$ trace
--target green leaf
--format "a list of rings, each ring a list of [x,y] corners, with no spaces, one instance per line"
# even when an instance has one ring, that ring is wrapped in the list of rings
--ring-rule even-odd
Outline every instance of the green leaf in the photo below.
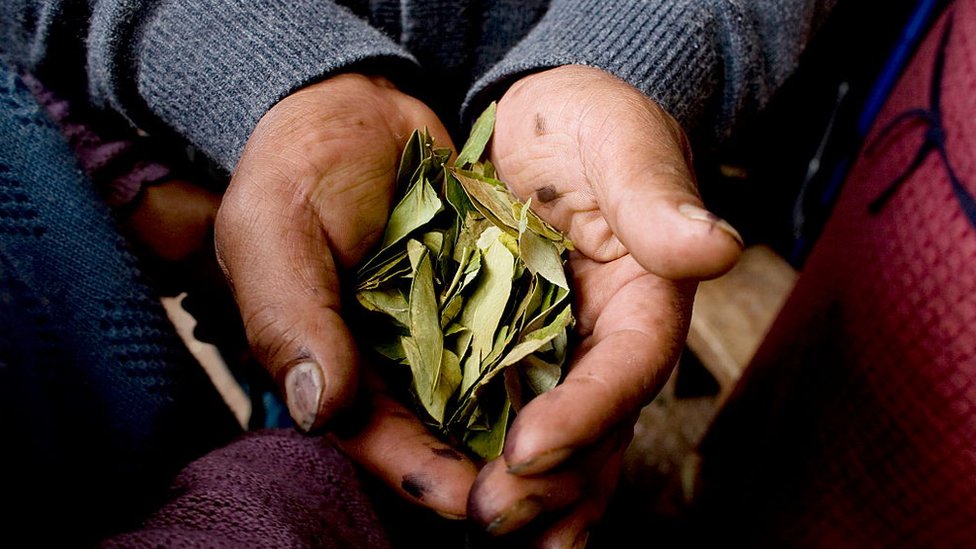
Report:
[[[566,249],[571,250],[575,249],[571,240],[550,225],[533,211],[530,208],[531,199],[524,203],[516,202],[513,206],[513,211],[515,216],[519,218],[523,215],[523,210],[527,211],[527,225],[533,232],[546,239],[556,243],[560,254]]]
[[[471,353],[463,365],[462,370],[464,377],[462,391],[477,379],[482,369],[481,360],[491,352],[499,323],[506,308],[512,289],[512,278],[514,271],[514,258],[511,253],[497,238],[502,232],[496,227],[487,228],[479,240],[479,247],[482,253],[481,275],[474,290],[461,314],[460,323],[467,327],[473,334]]]
[[[442,362],[440,368],[440,372],[435,389],[435,400],[439,403],[444,403],[444,408],[457,390],[461,382],[461,377],[460,360],[458,356],[448,349],[443,349]],[[439,417],[435,418],[440,426],[444,423],[445,413],[441,411]]]
[[[522,367],[522,371],[527,385],[534,394],[538,395],[550,390],[556,386],[560,380],[562,375],[562,369],[559,363],[554,363],[548,362],[534,355],[528,355],[522,359],[521,363]]]
[[[376,342],[372,347],[375,352],[389,360],[391,362],[398,363],[405,362],[406,356],[400,340],[398,339],[394,341],[382,342]]]
[[[455,161],[455,165],[459,167],[463,167],[479,161],[484,154],[485,149],[492,135],[494,127],[496,111],[496,103],[492,102],[478,118],[473,125],[468,139]]]
[[[386,249],[386,253],[378,254],[371,259],[369,265],[365,265],[357,274],[357,291],[379,288],[394,278],[411,275],[411,270],[407,254],[405,249],[400,250]]]
[[[399,324],[405,327],[409,324],[409,305],[406,298],[398,288],[386,288],[382,289],[376,289],[357,292],[356,297],[360,304],[368,310],[385,314],[391,317]]]
[[[420,179],[409,188],[403,199],[393,210],[390,217],[382,239],[381,248],[386,248],[404,238],[415,230],[420,228],[433,219],[435,215],[441,211],[443,205],[435,190],[426,179]]]
[[[514,236],[518,234],[518,222],[513,213],[513,196],[504,188],[500,188],[490,182],[485,180],[473,172],[455,171],[454,174],[467,194],[472,204],[479,212],[496,226],[508,232]]]
[[[557,384],[569,352],[569,331],[573,323],[568,283],[564,270],[564,254],[573,244],[517,199],[497,177],[495,167],[485,158],[494,128],[495,107],[493,103],[478,119],[465,146],[450,166],[450,150],[436,147],[428,131],[418,130],[408,138],[398,167],[395,203],[379,246],[357,270],[355,303],[370,314],[356,316],[364,321],[355,330],[357,340],[375,354],[374,358],[400,368],[406,366],[410,374],[409,397],[419,417],[451,441],[460,441],[473,453],[489,459],[500,454],[511,418],[527,400]]]
[[[473,430],[467,432],[464,441],[473,452],[487,460],[491,460],[501,455],[507,430],[511,408],[510,403],[506,400],[493,417],[489,418],[490,422],[488,430]]]
[[[541,276],[553,284],[568,290],[569,286],[566,278],[560,251],[555,243],[551,240],[544,238],[528,227],[528,205],[521,210],[521,217],[519,223],[518,243],[520,255],[526,266],[532,274]]]
[[[460,251],[460,256],[457,260],[456,269],[451,278],[451,281],[444,291],[441,299],[442,303],[450,300],[463,292],[476,278],[481,268],[481,254],[476,247],[466,245],[455,249]]]
[[[467,193],[453,171],[445,171],[445,198],[457,214],[457,218],[462,222],[467,218],[468,213],[474,211],[475,209]]]
[[[459,323],[455,323],[449,327],[448,332],[451,336],[456,335],[455,344],[453,347],[453,352],[459,357],[459,361],[463,361],[469,354],[473,337],[473,333],[468,329]]]
[[[405,190],[420,168],[426,143],[429,138],[426,133],[415,129],[408,139],[401,154],[401,158],[397,174],[397,188],[401,190]]]
[[[440,379],[443,349],[443,336],[440,326],[436,295],[434,290],[433,275],[429,250],[422,244],[412,239],[407,242],[408,253],[415,270],[409,296],[409,326],[410,336],[403,337],[401,341],[413,375],[417,395],[426,410],[435,421],[442,422],[447,399],[436,389]]]
[[[549,285],[550,290],[543,298],[539,311],[523,328],[527,333],[539,329],[548,323],[548,319],[555,313],[557,314],[564,307],[569,307],[568,299],[569,291],[554,285]]]
[[[521,340],[500,362],[498,366],[502,367],[514,364],[530,354],[538,350],[562,333],[571,325],[573,318],[569,307],[565,307],[560,313],[550,324],[544,327],[526,334]]]

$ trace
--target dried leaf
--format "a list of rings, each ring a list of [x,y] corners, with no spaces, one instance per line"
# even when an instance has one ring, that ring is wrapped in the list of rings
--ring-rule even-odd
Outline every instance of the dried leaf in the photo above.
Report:
[[[378,356],[379,363],[410,374],[409,394],[404,397],[416,403],[418,415],[451,441],[460,442],[475,455],[488,459],[500,454],[512,415],[528,400],[558,383],[568,354],[569,334],[573,321],[563,255],[573,244],[518,200],[496,176],[494,166],[483,158],[494,128],[494,104],[477,121],[468,140],[454,164],[448,166],[450,150],[436,148],[428,132],[418,130],[407,141],[397,173],[397,198],[380,246],[357,271],[356,300],[364,316],[357,337]]]
[[[500,455],[502,451],[509,421],[511,406],[507,401],[500,408],[497,414],[489,424],[487,430],[471,430],[467,432],[464,441],[469,448],[478,455],[488,459],[492,459]]]
[[[555,242],[541,236],[536,232],[528,229],[528,208],[522,208],[519,223],[518,245],[521,258],[532,274],[541,276],[556,285],[568,290],[569,286],[566,279],[560,250]]]
[[[440,328],[439,317],[430,256],[428,249],[420,243],[412,239],[407,242],[408,252],[414,271],[409,297],[409,324],[410,336],[404,336],[401,341],[413,375],[417,395],[430,416],[437,421],[442,421],[446,399],[436,390],[440,379],[443,348],[443,335]]]
[[[458,156],[455,163],[457,166],[462,167],[478,162],[484,154],[486,146],[492,135],[494,126],[496,110],[496,103],[492,102],[474,123],[469,137]]]
[[[385,288],[381,289],[376,289],[364,290],[357,292],[356,296],[359,303],[369,310],[376,312],[383,313],[391,317],[400,325],[405,326],[409,325],[409,305],[407,299],[398,288]]]
[[[499,364],[500,368],[516,363],[532,353],[538,350],[562,333],[570,326],[573,320],[569,307],[565,307],[562,311],[553,321],[552,323],[544,327],[526,334],[516,346],[503,358]]]
[[[462,369],[463,375],[462,392],[475,382],[482,372],[482,361],[492,350],[496,332],[508,302],[512,287],[512,277],[514,270],[514,258],[507,248],[497,238],[502,232],[496,227],[491,227],[483,233],[478,244],[482,254],[481,276],[460,317],[460,322],[473,333],[470,356],[464,361]]]
[[[386,248],[394,244],[408,235],[415,230],[421,228],[432,219],[444,207],[435,190],[426,179],[420,179],[409,189],[401,202],[393,209],[382,240],[381,247]]]
[[[453,173],[470,199],[474,208],[497,227],[506,231],[515,236],[518,232],[518,222],[513,213],[513,197],[503,188],[498,188],[493,182],[487,181],[475,173],[456,170]]]

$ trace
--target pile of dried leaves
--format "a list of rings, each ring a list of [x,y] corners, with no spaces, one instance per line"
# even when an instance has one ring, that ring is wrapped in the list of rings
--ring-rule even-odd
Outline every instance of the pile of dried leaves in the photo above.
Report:
[[[427,131],[415,131],[404,150],[397,177],[398,201],[392,211],[378,251],[361,265],[356,280],[356,300],[367,312],[368,324],[360,332],[360,340],[379,355],[371,358],[411,374],[409,396],[419,417],[443,437],[488,460],[500,454],[511,417],[532,397],[554,387],[561,378],[573,322],[568,285],[564,270],[564,253],[573,245],[509,192],[489,161],[482,159],[493,131],[495,108],[493,103],[473,126],[471,136],[452,164],[449,149],[437,148]]]

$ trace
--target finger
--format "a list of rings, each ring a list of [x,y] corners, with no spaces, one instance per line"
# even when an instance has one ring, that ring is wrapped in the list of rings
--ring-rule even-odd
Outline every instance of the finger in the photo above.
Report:
[[[504,454],[511,473],[534,475],[549,470],[572,456],[576,449],[591,443],[617,424],[636,415],[656,395],[676,363],[688,322],[693,284],[685,289],[645,272],[611,293],[595,319],[589,318],[594,314],[581,307],[581,328],[593,330],[584,337],[563,383],[531,400],[518,414],[507,437]],[[578,287],[589,286],[595,281],[612,286],[618,273],[608,274],[605,266],[573,273]],[[639,271],[637,265],[619,272]],[[625,257],[617,261],[633,263],[633,259]]]
[[[380,238],[389,213],[397,162],[404,143],[413,129],[429,125],[432,133],[445,139],[447,133],[434,114],[419,101],[399,92],[387,80],[346,73],[307,87],[286,97],[263,116],[249,139],[217,215],[215,235],[219,260],[235,294],[251,347],[283,390],[290,413],[300,428],[310,430],[321,426],[336,410],[348,404],[355,393],[356,347],[341,315],[339,268],[352,269]]]
[[[690,147],[678,123],[654,102],[627,83],[603,71],[589,67],[565,66],[528,76],[512,86],[497,106],[497,129],[491,152],[501,176],[522,199],[533,198],[533,208],[551,223],[569,233],[577,248],[596,260],[609,261],[631,252],[648,271],[669,279],[708,279],[729,270],[741,253],[742,239],[732,226],[702,208],[693,174]]]
[[[742,238],[728,222],[705,209],[697,195],[686,188],[684,175],[663,170],[658,172],[642,171],[635,173],[609,173],[606,177],[614,179],[617,186],[613,191],[605,191],[599,198],[607,222],[616,239],[650,272],[671,280],[692,279],[701,280],[713,278],[725,273],[737,262],[744,245]],[[620,172],[626,171],[621,165]]]
[[[315,215],[301,200],[295,200],[289,182],[260,163],[242,161],[217,216],[215,231],[218,258],[236,297],[249,342],[257,357],[283,390],[290,413],[299,428],[308,431],[320,426],[334,410],[346,405],[355,393],[357,352],[352,337],[340,316],[339,281],[337,267]]]
[[[351,433],[342,428],[335,429],[331,435],[337,446],[354,460],[383,481],[406,500],[415,502],[451,519],[465,518],[469,492],[477,474],[477,468],[469,459],[431,434],[423,424],[401,404],[382,392],[371,392],[367,410],[353,408],[349,412],[365,419],[363,426],[353,427]]]
[[[619,122],[613,128],[605,125],[590,129],[595,135],[581,138],[581,151],[585,172],[590,179],[600,208],[614,236],[648,271],[669,279],[703,279],[718,276],[732,267],[738,259],[743,246],[742,238],[728,222],[705,210],[700,199],[692,169],[690,146],[680,126],[662,109],[635,89],[621,88],[621,95],[633,95],[628,100],[609,107],[606,116]]]
[[[504,535],[525,528],[527,524],[539,520],[544,520],[563,510],[577,505],[590,490],[595,479],[603,480],[599,475],[613,455],[623,451],[632,436],[632,426],[628,424],[619,427],[595,444],[577,453],[573,460],[557,470],[542,476],[532,477],[513,475],[503,457],[492,461],[479,474],[471,493],[468,509],[469,515],[475,522],[482,525],[489,534],[496,536]]]
[[[609,459],[591,484],[584,497],[580,499],[574,507],[537,537],[531,546],[543,548],[567,548],[581,549],[586,547],[591,531],[602,519],[618,484],[625,448],[621,448]]]
[[[136,241],[156,257],[168,261],[181,261],[203,250],[212,250],[212,233],[213,221],[220,202],[220,196],[188,181],[176,179],[145,187],[136,209],[122,221]]]

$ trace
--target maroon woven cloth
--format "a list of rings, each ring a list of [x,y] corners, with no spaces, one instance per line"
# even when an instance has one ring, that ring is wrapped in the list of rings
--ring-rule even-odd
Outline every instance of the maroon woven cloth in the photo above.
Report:
[[[136,548],[141,547],[168,548],[206,547],[211,548],[390,548],[390,542],[351,462],[321,438],[304,436],[290,429],[253,432],[226,447],[210,453],[186,467],[174,481],[166,502],[136,531],[117,536],[103,542],[102,547]]]
[[[826,547],[971,547],[976,541],[976,222],[972,196],[976,191],[976,0],[961,0],[951,4],[927,34],[879,116],[845,184],[841,197],[792,294],[728,406],[723,410],[702,447],[703,510],[718,532],[748,546]]]

